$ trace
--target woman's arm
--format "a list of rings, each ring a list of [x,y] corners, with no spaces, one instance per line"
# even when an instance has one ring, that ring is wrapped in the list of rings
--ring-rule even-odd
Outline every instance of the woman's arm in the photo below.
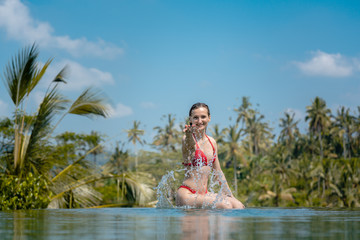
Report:
[[[192,134],[193,129],[192,128],[190,125],[185,125],[184,130],[183,128],[184,135],[182,139],[182,151],[183,159],[184,163],[189,163],[192,155],[195,150],[195,141]]]
[[[228,196],[233,197],[233,195],[227,182],[226,178],[221,169],[221,168],[218,157],[218,153],[217,144],[215,140],[213,140],[213,144],[215,148],[216,154],[216,158],[213,166],[217,179],[221,187],[222,193]],[[222,185],[225,184],[225,186]]]

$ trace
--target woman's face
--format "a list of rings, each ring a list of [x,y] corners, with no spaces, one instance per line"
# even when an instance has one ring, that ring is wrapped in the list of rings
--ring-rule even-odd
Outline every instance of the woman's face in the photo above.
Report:
[[[206,108],[202,107],[199,108],[195,109],[194,109],[191,114],[190,119],[191,124],[192,122],[192,126],[196,127],[199,130],[205,130],[207,126],[211,119],[212,118],[208,115],[208,111]]]

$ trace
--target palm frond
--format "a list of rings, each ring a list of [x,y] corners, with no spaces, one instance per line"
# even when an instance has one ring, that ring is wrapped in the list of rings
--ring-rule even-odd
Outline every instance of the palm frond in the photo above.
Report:
[[[68,207],[70,204],[68,198],[69,194],[79,207],[97,207],[100,202],[101,198],[100,194],[93,189],[90,184],[100,180],[111,178],[116,178],[120,179],[123,198],[123,200],[127,202],[125,205],[132,204],[144,206],[154,199],[154,190],[145,182],[149,182],[149,178],[144,172],[136,175],[131,173],[125,173],[118,175],[109,175],[95,174],[78,179],[78,180],[68,175],[66,180],[62,179],[62,181],[53,182],[52,188],[55,195],[51,198],[51,202],[47,208],[61,208]]]
[[[75,167],[83,160],[84,160],[87,155],[93,152],[102,145],[100,144],[91,149],[82,156],[75,161],[71,164],[69,165],[55,176],[51,181],[54,182],[58,180],[60,178],[65,175]]]
[[[88,207],[89,208],[104,208],[119,207],[125,207],[129,205],[128,203],[120,203],[116,204],[109,204],[96,206]]]
[[[122,195],[124,199],[128,200],[127,201],[135,203],[139,205],[144,205],[149,202],[152,201],[155,194],[154,190],[150,186],[148,183],[150,183],[150,177],[145,173],[138,172],[135,174],[128,172],[122,174],[118,176],[121,182]]]
[[[36,61],[39,53],[34,43],[31,48],[26,48],[19,52],[19,54],[13,58],[11,62],[6,66],[4,75],[5,83],[8,92],[15,106],[19,106],[19,105],[23,100],[25,95],[29,93],[32,89],[33,84],[33,78],[37,71]]]
[[[101,201],[101,194],[92,188],[91,186],[87,185],[89,183],[84,183],[84,184],[72,187],[71,187],[51,198],[51,201],[47,208],[72,208],[74,204],[80,207],[91,207],[99,205]],[[74,203],[71,202],[73,201]]]
[[[30,136],[26,153],[26,158],[31,158],[37,151],[35,145],[40,143],[38,142],[48,136],[48,130],[49,132],[51,122],[57,112],[64,109],[64,104],[68,101],[62,97],[57,91],[56,85],[48,94],[46,94],[42,102],[39,107],[37,114],[34,118],[34,122],[32,126],[31,134]]]
[[[56,83],[60,83],[61,82],[66,84],[67,82],[65,80],[66,76],[67,78],[68,72],[68,66],[66,65],[56,76],[53,80],[52,82]]]
[[[68,112],[68,113],[90,117],[95,116],[101,116],[105,118],[109,115],[109,109],[105,98],[101,96],[100,92],[94,90],[90,88],[88,88],[77,98],[71,106]]]
[[[53,59],[49,59],[44,65],[41,69],[36,69],[28,90],[28,94],[34,89],[42,78],[46,71],[49,65],[51,64],[52,60]]]

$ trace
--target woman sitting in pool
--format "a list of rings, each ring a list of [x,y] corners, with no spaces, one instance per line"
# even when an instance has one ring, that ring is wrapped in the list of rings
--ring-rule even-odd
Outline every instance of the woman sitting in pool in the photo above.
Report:
[[[179,206],[204,207],[208,206],[217,208],[230,209],[234,208],[239,209],[245,208],[243,204],[232,195],[224,175],[221,169],[217,154],[217,146],[216,142],[213,138],[206,135],[206,131],[208,124],[211,120],[210,111],[207,105],[203,103],[196,103],[191,108],[189,112],[189,118],[190,124],[185,126],[183,130],[184,134],[182,141],[183,165],[187,167],[187,171],[182,185],[178,188],[176,196],[176,205]],[[221,186],[222,192],[218,194],[212,193],[207,191],[208,180],[212,170],[213,170]]]

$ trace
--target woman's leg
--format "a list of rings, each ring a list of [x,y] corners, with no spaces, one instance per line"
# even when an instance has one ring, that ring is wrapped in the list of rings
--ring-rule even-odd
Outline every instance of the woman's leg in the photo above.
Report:
[[[235,207],[229,197],[223,197],[213,193],[208,193],[203,195],[199,194],[194,194],[192,193],[188,190],[183,188],[179,188],[177,192],[176,201],[176,205],[179,206],[189,206],[198,208],[207,207],[211,207],[215,206],[216,208],[223,209],[231,209]]]
[[[228,197],[228,201],[231,202],[233,208],[236,209],[243,209],[245,208],[244,204],[243,204],[238,200],[234,197]]]

